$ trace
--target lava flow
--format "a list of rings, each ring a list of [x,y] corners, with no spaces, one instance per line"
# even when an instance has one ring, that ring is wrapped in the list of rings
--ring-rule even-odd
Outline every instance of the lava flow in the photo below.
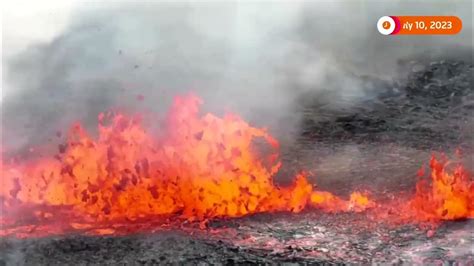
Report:
[[[254,128],[235,114],[228,114],[221,118],[211,114],[199,115],[200,99],[192,94],[176,98],[165,120],[155,132],[146,130],[139,115],[131,117],[117,113],[99,114],[98,137],[94,138],[79,124],[74,125],[69,132],[67,143],[60,146],[59,156],[25,161],[2,161],[1,170],[3,183],[0,198],[3,210],[1,220],[3,236],[16,232],[13,228],[20,228],[20,220],[60,220],[75,228],[81,227],[81,223],[99,223],[111,225],[118,222],[151,219],[161,215],[200,221],[217,217],[237,217],[255,213],[281,211],[299,212],[308,206],[331,212],[348,211],[362,211],[376,204],[360,192],[354,192],[347,201],[327,192],[313,190],[304,172],[297,175],[291,187],[279,187],[273,184],[273,177],[279,170],[281,163],[278,158],[279,143],[264,129]],[[263,156],[260,146],[264,146],[271,151]]]

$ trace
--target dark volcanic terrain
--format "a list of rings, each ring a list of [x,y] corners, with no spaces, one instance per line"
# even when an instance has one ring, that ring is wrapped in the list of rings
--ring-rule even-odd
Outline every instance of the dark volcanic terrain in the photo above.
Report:
[[[118,265],[150,265],[174,263],[183,264],[235,264],[288,262],[301,263],[399,263],[418,264],[444,262],[466,264],[474,260],[472,249],[474,242],[473,229],[474,221],[451,222],[446,223],[436,230],[433,236],[428,237],[426,231],[414,226],[405,226],[394,228],[380,226],[370,229],[362,226],[360,221],[366,219],[363,214],[351,214],[329,215],[309,211],[301,214],[293,215],[283,214],[259,215],[228,221],[218,221],[210,224],[207,230],[192,229],[172,230],[163,230],[153,233],[128,236],[72,236],[22,240],[4,239],[1,244],[2,253],[2,263],[10,265],[99,265],[103,264]]]

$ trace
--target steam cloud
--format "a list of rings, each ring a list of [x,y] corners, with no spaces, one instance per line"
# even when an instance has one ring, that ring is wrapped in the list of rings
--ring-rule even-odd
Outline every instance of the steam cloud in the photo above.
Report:
[[[80,120],[91,126],[95,125],[97,114],[112,107],[121,106],[131,111],[147,109],[163,112],[174,95],[191,90],[204,98],[206,110],[218,112],[232,110],[258,125],[268,125],[278,137],[288,140],[297,131],[299,98],[308,93],[315,94],[323,101],[336,107],[349,105],[376,92],[376,88],[367,88],[361,77],[368,75],[384,79],[391,79],[397,75],[397,62],[405,58],[426,57],[455,57],[468,61],[472,60],[472,1],[419,1],[415,4],[402,1],[291,2],[255,3],[123,3],[111,5],[92,5],[78,9],[65,31],[49,42],[34,44],[8,62],[9,71],[5,76],[16,89],[2,101],[2,119],[3,146],[8,149],[21,150],[46,141],[58,130],[66,129],[72,121]],[[463,32],[458,36],[418,37],[385,37],[376,32],[375,22],[382,15],[413,15],[458,15],[463,21]],[[145,101],[136,101],[136,95],[144,95]]]

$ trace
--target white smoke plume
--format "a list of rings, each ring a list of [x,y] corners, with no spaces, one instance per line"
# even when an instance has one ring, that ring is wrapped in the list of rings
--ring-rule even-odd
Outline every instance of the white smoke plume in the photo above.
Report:
[[[225,2],[201,2],[195,1],[169,2],[114,2],[71,4],[61,10],[56,4],[41,3],[45,6],[41,18],[31,14],[4,19],[4,76],[2,106],[2,120],[3,145],[6,149],[21,150],[46,141],[59,130],[65,130],[72,121],[81,120],[91,127],[95,124],[98,113],[118,105],[132,111],[150,109],[163,112],[175,94],[193,90],[206,101],[205,109],[220,113],[230,109],[259,126],[269,126],[278,137],[290,141],[297,130],[299,101],[303,95],[315,93],[327,104],[336,106],[347,105],[370,96],[375,91],[366,89],[362,77],[370,76],[382,79],[396,78],[398,61],[413,58],[455,57],[464,60],[472,61],[472,3],[468,1],[419,1],[415,3],[403,1],[346,1]],[[457,15],[463,20],[464,29],[458,36],[381,36],[376,29],[376,20],[382,15]],[[21,27],[38,29],[30,34],[15,31]],[[144,95],[145,101],[136,101],[136,95]],[[15,40],[9,36],[21,36]]]

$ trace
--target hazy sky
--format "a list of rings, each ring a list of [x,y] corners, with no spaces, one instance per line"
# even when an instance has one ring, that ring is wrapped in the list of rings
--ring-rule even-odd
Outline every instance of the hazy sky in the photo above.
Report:
[[[106,1],[57,0],[35,1],[19,0],[21,1],[0,1],[2,13],[2,50],[0,54],[7,60],[25,49],[29,45],[37,43],[45,43],[57,36],[66,28],[68,21],[72,15],[82,8],[95,8],[99,6],[108,6],[119,3],[121,1]],[[424,1],[420,0],[413,4],[413,12],[420,13],[423,9],[422,13],[431,12],[436,9],[438,13],[432,15],[438,15],[455,8],[462,1],[453,1],[453,3],[445,3],[442,8],[435,8],[443,1]],[[337,1],[319,1],[324,3],[324,12],[320,12],[323,16],[327,14],[334,14],[347,15],[351,13],[338,12],[339,7]],[[355,0],[347,2],[342,6],[346,6],[349,2],[353,6],[365,7],[370,9],[371,5],[364,1]],[[396,1],[376,1],[379,2],[384,2],[382,9],[388,10],[402,2]],[[267,16],[275,16],[275,20],[282,16],[270,10],[270,2],[276,1],[263,1],[268,7]],[[469,6],[462,4],[463,7],[457,8],[457,12],[450,12],[453,16],[460,12],[469,13]],[[9,84],[2,83],[3,93],[7,93],[13,89]],[[291,7],[299,6],[303,1],[291,0]],[[174,2],[172,1],[136,1],[142,3]],[[469,21],[465,21],[464,32],[468,26]],[[180,2],[204,2],[202,1],[177,1]],[[284,10],[285,13],[283,17],[288,16],[288,10]],[[238,2],[257,2],[248,0]],[[2,64],[2,68],[7,67],[6,64]],[[351,15],[357,16],[357,11]],[[220,2],[231,2],[224,0]],[[394,12],[399,9],[395,7]],[[406,8],[401,8],[407,12]],[[356,20],[353,24],[358,24]]]
[[[21,52],[29,45],[40,42],[47,42],[51,40],[63,30],[74,8],[80,8],[80,0],[58,0],[36,1],[18,0],[20,1],[0,1],[2,13],[2,47],[0,54],[2,61],[1,69],[3,73],[5,67],[9,67],[4,62],[13,56]],[[2,95],[2,99],[4,98],[3,93],[7,93],[11,87],[2,79],[2,85],[0,91]]]
[[[438,0],[420,0],[408,3],[402,0],[286,1],[128,1],[127,5],[119,1],[9,1],[3,3],[2,66],[2,137],[19,147],[43,141],[57,130],[67,128],[71,121],[82,120],[94,126],[97,113],[116,106],[162,108],[177,94],[192,90],[202,97],[210,111],[229,110],[235,111],[251,122],[269,127],[284,135],[298,123],[299,99],[310,94],[326,105],[337,109],[372,96],[375,90],[366,84],[366,76],[388,80],[395,78],[399,60],[412,60],[423,55],[433,56],[437,53],[446,58],[460,52],[462,45],[472,50],[472,3],[465,0],[442,1]],[[463,33],[455,36],[383,36],[376,31],[376,21],[383,15],[459,15],[464,23]],[[136,94],[144,94],[147,100],[137,103],[135,99]],[[466,61],[468,53],[462,53],[462,59]]]

